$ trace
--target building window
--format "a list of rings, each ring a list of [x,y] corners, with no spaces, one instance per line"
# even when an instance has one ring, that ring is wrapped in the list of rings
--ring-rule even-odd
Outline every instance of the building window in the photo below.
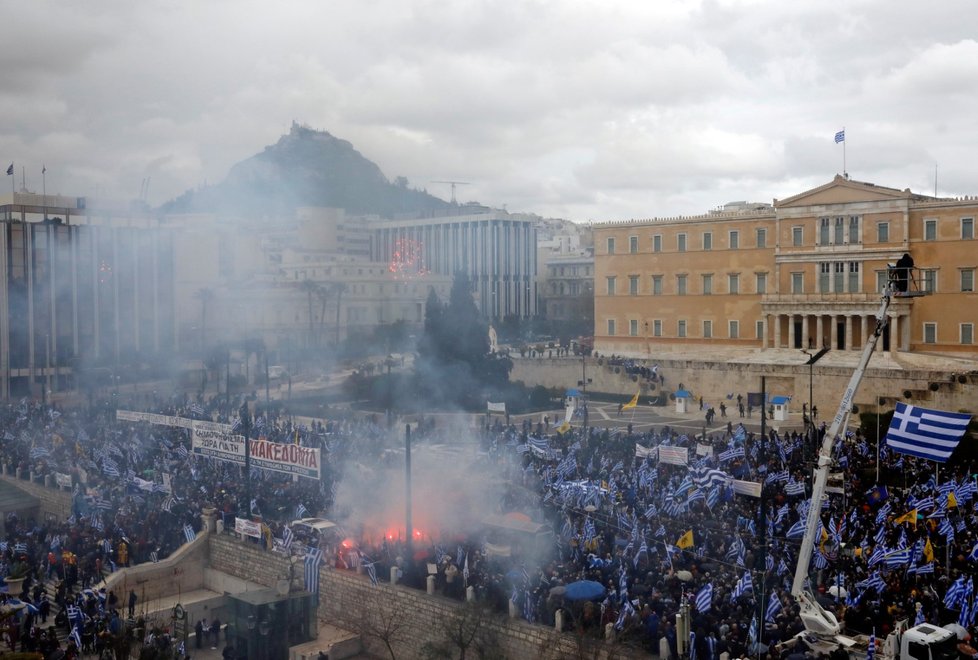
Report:
[[[974,323],[962,323],[960,326],[960,343],[970,345],[974,343]]]
[[[961,218],[961,239],[974,239],[974,218],[970,217],[966,218]]]
[[[638,236],[629,236],[629,252],[632,254],[636,254],[638,251]]]
[[[848,240],[849,244],[858,244],[860,241],[860,216],[849,216],[849,225]]]
[[[739,231],[735,230],[731,230],[729,233],[729,245],[730,249],[739,249]]]
[[[937,324],[932,322],[927,322],[923,324],[923,339],[925,344],[936,344]]]
[[[922,291],[929,293],[935,293],[937,290],[937,269],[929,269],[927,270],[921,270],[921,278],[920,287]]]
[[[860,263],[853,261],[848,263],[848,293],[857,293],[861,290],[860,283]]]
[[[607,240],[607,253],[610,255],[615,253],[615,238],[609,237]]]
[[[876,270],[876,293],[882,293],[886,287],[888,283],[888,272],[886,271]]]
[[[728,330],[729,338],[734,339],[739,339],[739,321],[733,320],[728,321]]]
[[[677,250],[680,252],[686,252],[686,239],[687,237],[685,233],[681,233],[677,235]]]
[[[662,251],[662,236],[658,234],[652,236],[653,252],[657,253]]]
[[[767,282],[767,273],[756,273],[755,276],[756,293],[761,294],[766,294],[767,292],[766,282]]]
[[[819,293],[827,293],[831,292],[830,283],[831,263],[827,262],[823,262],[819,264]]]
[[[739,274],[728,274],[728,294],[739,294]]]
[[[662,295],[662,283],[663,277],[660,275],[653,275],[652,278],[652,291],[653,295]]]
[[[712,320],[703,320],[703,338],[712,338]]]
[[[616,332],[616,324],[615,319],[608,319],[607,324],[607,334],[610,336],[615,336]]]
[[[702,276],[702,289],[703,295],[712,295],[712,288],[713,274],[707,274]]]
[[[877,242],[881,243],[885,243],[889,242],[889,222],[881,222],[877,224]]]
[[[758,248],[766,248],[766,238],[767,230],[764,228],[758,228],[755,233],[756,235],[756,243]]]
[[[934,241],[937,237],[937,219],[926,219],[924,222],[924,240],[929,241]]]
[[[677,295],[686,295],[687,291],[687,275],[677,275]]]
[[[963,269],[960,271],[961,289],[962,292],[975,292],[975,269]]]
[[[792,245],[795,247],[799,247],[803,246],[803,226],[793,226],[792,229]]]
[[[845,267],[845,262],[834,262],[833,266],[834,274],[834,291],[837,293],[841,293],[845,291],[844,285]]]
[[[804,272],[791,272],[791,294],[800,294],[804,293]]]
[[[842,245],[845,241],[845,217],[837,216],[834,220],[834,245]]]
[[[629,294],[633,296],[638,295],[639,281],[639,276],[635,275],[629,275]]]
[[[638,321],[634,319],[629,320],[629,332],[630,336],[634,337],[638,336]]]
[[[684,320],[679,320],[677,326],[677,336],[684,339],[687,335],[687,322]]]
[[[616,287],[616,276],[606,276],[607,296],[614,296]]]
[[[712,232],[705,232],[702,237],[703,243],[703,250],[708,251],[712,249]]]
[[[830,241],[830,218],[824,217],[819,219],[819,238],[818,245],[829,245]]]
[[[653,321],[653,337],[662,337],[662,322],[659,318]]]
[[[764,338],[765,330],[765,323],[762,319],[755,322],[755,338],[761,340]]]

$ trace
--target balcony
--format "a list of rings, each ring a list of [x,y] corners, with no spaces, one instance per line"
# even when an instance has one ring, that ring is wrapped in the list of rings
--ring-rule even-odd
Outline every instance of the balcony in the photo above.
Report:
[[[879,307],[881,294],[873,292],[862,292],[858,293],[804,293],[800,294],[786,293],[764,294],[761,300],[762,310],[766,313],[797,313],[802,310],[812,313],[863,313],[875,314]],[[891,303],[891,310],[908,309],[912,303],[912,298],[894,297]]]

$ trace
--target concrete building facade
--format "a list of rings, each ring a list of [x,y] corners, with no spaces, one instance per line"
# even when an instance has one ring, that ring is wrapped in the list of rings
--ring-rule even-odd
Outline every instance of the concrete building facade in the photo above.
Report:
[[[498,211],[488,211],[484,213],[406,220],[383,220],[375,227],[374,260],[388,263],[391,270],[406,273],[431,273],[451,277],[460,272],[467,272],[475,286],[475,301],[483,315],[492,319],[500,319],[507,316],[527,318],[537,314],[537,253],[536,232],[534,220]]]
[[[978,295],[974,292],[978,253],[974,224],[978,211],[978,198],[940,199],[837,177],[831,182],[787,199],[697,216],[595,225],[595,348],[598,352],[641,355],[675,346],[704,345],[805,349],[825,346],[838,350],[858,350],[873,330],[887,269],[905,253],[911,254],[918,269],[916,287],[930,295],[895,299],[888,312],[889,326],[882,338],[882,350],[890,352],[929,352],[978,356],[974,335],[978,317]]]

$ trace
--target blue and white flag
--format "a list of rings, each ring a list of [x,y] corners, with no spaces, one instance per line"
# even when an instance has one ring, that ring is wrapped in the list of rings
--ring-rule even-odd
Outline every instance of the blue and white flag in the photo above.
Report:
[[[319,582],[319,567],[323,557],[323,551],[319,549],[314,549],[307,554],[304,560],[304,585],[306,590],[314,594],[318,594]]]
[[[295,518],[298,519],[304,518],[308,512],[303,503],[299,503],[295,510]]]
[[[752,579],[749,571],[745,571],[743,575],[736,585],[731,594],[731,599],[735,600],[749,593],[753,594]]]
[[[892,568],[908,564],[910,563],[912,556],[912,548],[906,548],[885,555],[883,558],[884,563],[887,567]]]
[[[712,605],[712,600],[713,588],[712,583],[709,583],[703,587],[702,587],[695,597],[695,606],[698,612],[703,613],[709,611]]]
[[[897,452],[939,462],[946,462],[958,445],[968,427],[971,418],[971,414],[937,411],[897,402],[893,418],[886,435],[887,446]]]
[[[784,485],[784,491],[786,495],[791,496],[805,495],[805,485],[803,481],[795,481],[793,480]]]
[[[961,575],[948,589],[945,596],[944,603],[946,608],[951,609],[961,604],[966,596],[966,589],[965,576]]]
[[[82,647],[82,643],[81,636],[77,625],[73,627],[69,636],[70,638],[75,644],[80,654],[81,653]]]
[[[873,660],[876,650],[876,646],[875,627],[874,627],[869,638],[867,650],[866,660]]]
[[[283,530],[283,546],[287,551],[291,546],[294,540],[294,534],[291,528],[286,526]]]
[[[183,527],[183,532],[187,543],[194,541],[196,537],[195,531],[191,525],[185,524]]]
[[[773,592],[770,597],[765,616],[765,621],[773,623],[777,614],[782,611],[783,607],[781,601],[776,592]]]
[[[845,131],[843,128],[843,130],[836,132],[834,138],[835,143],[841,143],[845,141]]]

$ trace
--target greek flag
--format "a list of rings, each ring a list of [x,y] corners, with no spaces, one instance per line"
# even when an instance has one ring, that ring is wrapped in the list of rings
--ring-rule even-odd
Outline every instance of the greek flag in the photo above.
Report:
[[[703,613],[711,610],[713,589],[712,583],[708,583],[695,595],[695,606],[698,612]]]
[[[873,660],[875,655],[876,649],[875,626],[871,632],[868,643],[867,650],[866,660]],[[840,141],[837,134],[837,142]]]
[[[295,510],[295,518],[298,519],[304,518],[308,512],[303,503],[299,503]]]
[[[194,541],[196,537],[196,534],[192,526],[186,523],[183,527],[183,532],[187,543]]]
[[[966,597],[966,592],[965,576],[963,575],[957,579],[947,591],[945,596],[944,603],[946,608],[951,609],[961,604]]]
[[[294,539],[294,534],[290,527],[285,527],[283,530],[283,546],[287,551],[291,546]]]
[[[737,448],[730,449],[719,454],[718,458],[721,462],[732,460],[738,458],[745,458],[745,452],[743,447],[735,447]]]
[[[172,496],[168,496],[162,500],[160,507],[163,511],[170,512],[175,502],[174,498]]]
[[[81,636],[77,625],[72,627],[72,630],[69,636],[70,638],[75,644],[81,654],[82,645]]]
[[[836,132],[834,138],[835,143],[841,143],[845,141],[845,131],[843,128],[843,130]]]
[[[890,568],[894,568],[900,566],[910,563],[912,555],[912,548],[906,548],[885,555],[883,558],[885,565]]]
[[[790,496],[805,495],[805,486],[804,482],[793,481],[789,481],[784,487],[785,494]]]
[[[946,462],[958,445],[968,427],[971,418],[971,414],[945,412],[918,407],[898,402],[891,424],[887,432],[886,439],[887,446],[897,452],[939,462]]]
[[[374,562],[364,564],[366,570],[373,586],[378,586],[378,579],[376,573],[376,568]]]
[[[319,567],[323,557],[323,553],[321,549],[316,549],[309,552],[306,556],[304,562],[304,581],[305,589],[311,593],[318,594],[319,582]]]
[[[149,558],[151,562],[156,563],[159,561],[159,557],[158,552],[157,550],[154,550],[149,553]]]
[[[195,402],[195,403],[191,404],[190,409],[191,413],[196,415],[203,416],[204,414],[204,408],[200,404]]]
[[[186,459],[189,457],[189,453],[187,449],[182,444],[178,444],[174,451],[181,459]]]
[[[949,519],[945,518],[941,521],[938,527],[938,532],[944,534],[948,543],[953,542],[955,537],[955,530],[952,524]]]
[[[790,539],[795,538],[802,538],[805,533],[805,523],[802,521],[798,521],[787,531],[786,537]]]
[[[920,575],[933,574],[935,571],[935,567],[933,561],[925,564],[917,566],[912,566],[908,569],[907,573]]]
[[[867,579],[855,584],[856,589],[861,591],[871,589],[881,594],[885,590],[886,586],[884,581],[877,570]]]
[[[749,571],[745,571],[741,579],[739,580],[731,594],[731,599],[735,600],[749,593],[752,593],[752,579]]]
[[[765,621],[773,623],[777,614],[782,611],[783,607],[781,601],[776,592],[773,592],[770,597],[767,607],[765,618]]]
[[[919,500],[912,506],[920,511],[930,510],[929,509],[935,508],[936,504],[934,498],[931,496]]]

